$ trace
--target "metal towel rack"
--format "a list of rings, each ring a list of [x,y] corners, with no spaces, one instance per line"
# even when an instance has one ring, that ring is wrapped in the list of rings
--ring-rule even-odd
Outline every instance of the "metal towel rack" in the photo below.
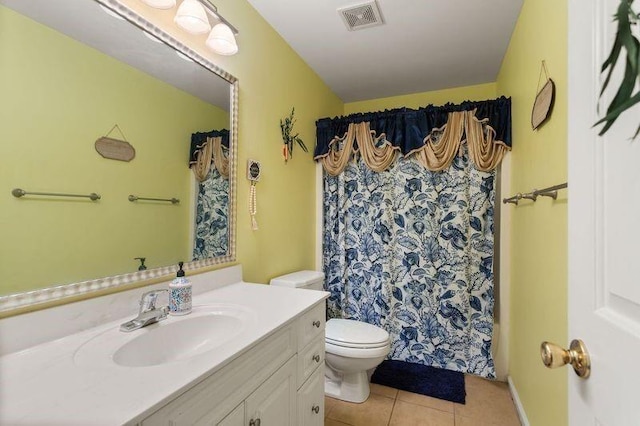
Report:
[[[79,194],[54,193],[42,192],[29,192],[19,188],[14,188],[11,192],[14,197],[19,198],[28,195],[46,196],[65,197],[88,198],[94,201],[101,199],[100,195],[96,193],[91,193],[87,195]]]
[[[527,199],[531,200],[535,202],[538,196],[551,197],[549,198],[557,199],[557,191],[568,187],[568,183],[566,182],[561,184],[560,184],[538,190],[539,189],[534,189],[528,193],[518,193],[511,197],[503,199],[503,203],[507,204],[508,203],[518,205],[518,202],[523,199]]]
[[[127,199],[131,202],[140,201],[138,200],[149,201],[153,201],[170,202],[173,204],[177,204],[181,201],[179,199],[175,198],[166,199],[162,198],[157,198],[141,197],[134,195],[129,195]]]

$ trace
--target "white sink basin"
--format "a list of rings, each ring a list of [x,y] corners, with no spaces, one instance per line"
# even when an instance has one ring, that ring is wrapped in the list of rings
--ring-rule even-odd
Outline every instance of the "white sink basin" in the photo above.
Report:
[[[124,367],[149,367],[174,362],[184,361],[206,353],[241,335],[253,316],[249,310],[241,306],[217,304],[195,307],[191,315],[171,317],[133,332],[125,333],[113,328],[97,335],[90,339],[78,349],[74,355],[74,362],[78,365],[96,366],[102,364],[114,364]]]

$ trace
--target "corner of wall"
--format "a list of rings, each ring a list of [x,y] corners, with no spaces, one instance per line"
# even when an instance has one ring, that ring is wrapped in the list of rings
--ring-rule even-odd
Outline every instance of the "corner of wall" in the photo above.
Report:
[[[503,278],[509,281],[507,297],[509,301],[509,329],[500,331],[509,335],[509,348],[499,348],[506,350],[509,357],[508,370],[509,380],[517,390],[521,407],[533,424],[566,424],[568,420],[568,403],[566,375],[545,369],[540,360],[538,347],[543,340],[567,341],[567,199],[561,193],[558,200],[539,199],[535,202],[523,202],[518,205],[502,205],[504,237],[503,248]],[[505,176],[504,196],[565,182],[567,175],[567,9],[567,0],[525,0],[498,76],[497,86],[498,94],[512,97],[513,148],[508,165],[512,168],[510,180]],[[531,129],[530,113],[536,95],[535,88],[543,59],[547,63],[551,76],[556,84],[556,99],[552,115],[546,123],[535,131]]]

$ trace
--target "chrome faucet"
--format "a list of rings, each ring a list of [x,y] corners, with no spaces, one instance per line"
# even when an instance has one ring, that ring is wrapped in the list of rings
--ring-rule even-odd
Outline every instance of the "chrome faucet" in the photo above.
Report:
[[[120,330],[124,332],[128,332],[139,329],[167,318],[169,309],[168,305],[156,307],[157,296],[165,292],[168,294],[168,289],[163,289],[161,290],[154,290],[148,291],[142,294],[140,302],[140,309],[137,317],[120,325]]]

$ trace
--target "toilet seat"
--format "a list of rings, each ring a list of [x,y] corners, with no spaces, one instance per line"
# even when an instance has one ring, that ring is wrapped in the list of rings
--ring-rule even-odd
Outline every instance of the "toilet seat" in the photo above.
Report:
[[[325,337],[325,343],[326,343],[347,348],[357,349],[361,349],[378,348],[383,347],[389,344],[389,339],[382,342],[370,343],[360,343],[346,342],[332,339]]]
[[[387,341],[387,344],[379,347],[367,348],[355,348],[346,346],[342,346],[333,344],[328,341],[325,341],[325,351],[327,354],[331,354],[349,358],[359,359],[360,358],[371,358],[384,357],[390,352],[390,345]]]
[[[326,322],[325,331],[325,343],[334,347],[338,347],[355,350],[364,349],[372,349],[387,348],[389,345],[389,336],[388,332],[379,327],[363,322],[345,319],[331,319]]]

